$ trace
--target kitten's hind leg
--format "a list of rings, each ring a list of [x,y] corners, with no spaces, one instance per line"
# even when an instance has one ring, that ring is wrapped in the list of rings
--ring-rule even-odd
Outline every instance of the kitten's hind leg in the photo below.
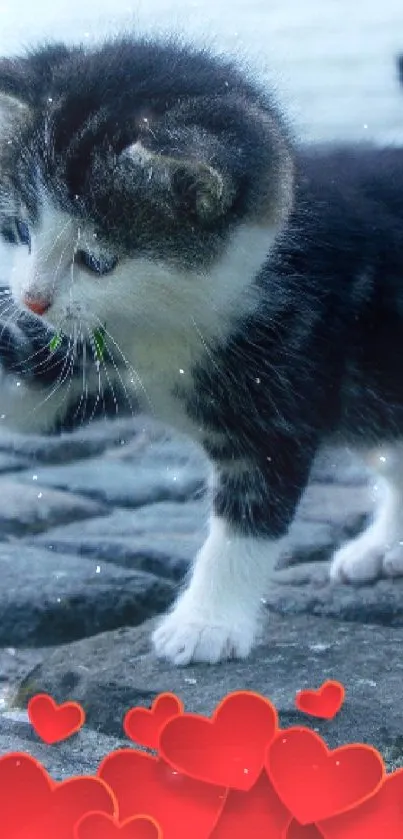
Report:
[[[403,576],[403,442],[394,444],[366,452],[363,458],[375,473],[373,489],[375,508],[372,522],[363,533],[339,549],[333,557],[330,572],[331,579],[337,582],[363,583],[374,580],[382,576]]]

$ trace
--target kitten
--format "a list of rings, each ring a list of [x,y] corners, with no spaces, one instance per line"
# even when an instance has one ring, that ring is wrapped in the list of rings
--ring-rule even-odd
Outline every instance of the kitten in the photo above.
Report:
[[[126,38],[92,49],[47,46],[23,57],[0,61],[0,229],[12,262],[0,327],[0,413],[5,423],[22,431],[51,431],[115,409],[146,411],[190,436],[203,447],[212,464],[210,533],[195,562],[190,581],[153,636],[156,652],[178,664],[248,656],[257,635],[262,600],[319,448],[330,441],[357,447],[384,477],[385,494],[368,531],[336,552],[330,572],[334,580],[357,581],[403,573],[403,380],[399,348],[403,343],[403,150],[364,147],[303,151],[295,149],[287,125],[270,92],[230,62],[173,41],[167,43]]]

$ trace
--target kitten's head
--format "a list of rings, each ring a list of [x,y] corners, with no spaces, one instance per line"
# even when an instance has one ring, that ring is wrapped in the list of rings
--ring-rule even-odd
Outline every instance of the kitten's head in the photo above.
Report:
[[[289,213],[292,193],[292,166],[287,133],[270,98],[229,63],[174,43],[158,43],[125,39],[91,50],[57,45],[40,49],[22,58],[0,60],[0,233],[15,255],[10,284],[15,300],[31,308],[58,328],[70,331],[73,325],[91,330],[106,322],[116,329],[124,323],[158,329],[178,325],[190,308],[224,310],[250,282],[270,245],[269,234],[275,233]]]

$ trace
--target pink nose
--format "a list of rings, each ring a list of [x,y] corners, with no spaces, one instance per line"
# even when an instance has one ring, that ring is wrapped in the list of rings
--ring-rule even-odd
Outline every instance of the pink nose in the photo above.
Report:
[[[28,308],[34,313],[38,315],[42,315],[50,308],[51,302],[43,298],[27,296],[29,295],[25,295],[23,299],[24,305]]]

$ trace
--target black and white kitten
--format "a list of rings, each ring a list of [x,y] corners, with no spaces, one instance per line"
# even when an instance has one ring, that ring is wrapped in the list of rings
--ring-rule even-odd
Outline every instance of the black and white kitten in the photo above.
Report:
[[[297,153],[271,94],[229,62],[174,42],[166,43],[126,38],[95,49],[49,46],[21,58],[0,61],[0,226],[14,258],[0,326],[0,414],[4,423],[23,431],[48,431],[84,420],[124,400],[185,432],[202,445],[213,465],[211,532],[196,559],[190,582],[153,636],[156,652],[178,664],[247,656],[256,638],[262,598],[319,448],[330,440],[358,447],[384,478],[382,499],[369,530],[336,553],[330,570],[334,580],[359,581],[403,573],[403,299],[403,150],[363,147]]]

